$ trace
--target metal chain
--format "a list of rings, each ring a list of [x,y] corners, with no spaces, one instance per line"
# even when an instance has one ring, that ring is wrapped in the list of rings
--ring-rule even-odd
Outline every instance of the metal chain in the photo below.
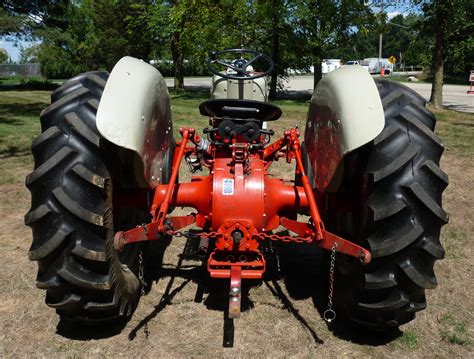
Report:
[[[257,233],[259,234],[254,235],[254,239],[261,240],[268,239],[274,241],[292,242],[303,243],[311,243],[315,240],[311,237],[287,236],[283,236],[275,234]],[[217,239],[223,236],[223,234],[218,232],[208,232],[192,233],[189,231],[182,231],[167,230],[166,234],[178,237],[184,237],[188,238],[195,237],[206,237],[210,239]]]
[[[217,232],[207,232],[193,233],[190,231],[179,231],[169,230],[165,233],[172,236],[181,237],[191,238],[202,237],[200,238],[205,237],[211,239],[216,239],[222,236],[222,234]]]
[[[138,274],[138,278],[141,284],[141,295],[144,296],[145,294],[145,289],[146,283],[144,277],[143,255],[143,254],[141,250],[140,249],[138,259],[139,265]]]
[[[336,314],[332,308],[333,304],[332,300],[333,298],[334,284],[334,275],[336,255],[336,251],[337,243],[334,243],[331,249],[331,258],[329,276],[329,283],[328,304],[328,308],[323,314],[323,316],[326,322],[330,323],[336,318]]]
[[[141,296],[144,297],[146,293],[145,286],[146,286],[146,282],[144,278],[144,267],[143,262],[144,262],[143,258],[143,254],[141,250],[139,251],[138,262],[139,266],[138,271],[138,278],[141,284]],[[149,336],[148,323],[146,320],[144,326],[144,332],[147,340]]]
[[[274,241],[292,242],[301,243],[312,243],[314,238],[310,237],[289,236],[284,236],[273,234],[260,233],[254,236],[255,237],[261,240],[268,239]]]

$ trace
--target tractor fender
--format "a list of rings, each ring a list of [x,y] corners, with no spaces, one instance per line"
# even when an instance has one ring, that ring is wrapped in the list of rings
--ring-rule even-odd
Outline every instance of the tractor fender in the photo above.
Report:
[[[385,121],[382,103],[375,82],[367,71],[359,66],[345,66],[329,73],[320,81],[316,87],[310,102],[305,131],[305,148],[307,155],[306,163],[307,171],[313,187],[321,191],[329,190],[337,180],[337,174],[342,166],[344,156],[356,149],[372,141],[384,129]]]
[[[103,137],[117,146],[131,150],[138,155],[143,166],[135,176],[143,176],[143,180],[152,188],[156,186],[167,177],[166,172],[168,152],[173,150],[174,143],[172,125],[170,100],[165,80],[157,69],[141,60],[128,56],[122,58],[114,67],[107,82],[99,104],[96,121],[98,130]]]

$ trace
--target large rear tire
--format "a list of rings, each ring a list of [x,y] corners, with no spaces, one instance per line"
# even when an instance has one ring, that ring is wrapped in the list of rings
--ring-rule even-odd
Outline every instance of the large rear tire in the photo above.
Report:
[[[435,261],[444,257],[444,250],[439,240],[441,226],[448,222],[448,217],[441,204],[442,193],[448,184],[448,177],[439,167],[439,161],[444,148],[440,139],[434,134],[435,118],[425,107],[425,99],[403,85],[381,79],[377,84],[385,112],[385,127],[381,134],[370,144],[352,153],[346,160],[345,168],[350,169],[350,175],[343,180],[342,190],[358,198],[359,209],[348,215],[331,215],[338,220],[332,223],[331,229],[371,250],[372,262],[366,266],[361,265],[358,260],[339,254],[336,260],[336,275],[334,301],[339,313],[349,320],[370,329],[385,330],[397,327],[413,319],[416,313],[426,307],[425,290],[436,287],[437,282],[433,269]]]
[[[32,147],[36,168],[26,179],[26,185],[31,192],[32,202],[31,210],[25,215],[25,223],[32,228],[33,240],[29,254],[30,259],[38,262],[37,287],[46,290],[46,304],[54,308],[61,317],[89,324],[130,317],[139,302],[141,285],[137,277],[137,257],[140,246],[134,245],[129,246],[119,255],[113,247],[114,232],[117,228],[121,211],[113,210],[113,182],[110,175],[114,162],[107,147],[111,145],[101,137],[96,127],[95,118],[98,105],[109,74],[101,72],[90,72],[72,78],[52,94],[52,104],[41,113],[42,134],[33,142]],[[144,217],[142,210],[128,211],[126,218],[132,218],[135,224],[142,223]]]

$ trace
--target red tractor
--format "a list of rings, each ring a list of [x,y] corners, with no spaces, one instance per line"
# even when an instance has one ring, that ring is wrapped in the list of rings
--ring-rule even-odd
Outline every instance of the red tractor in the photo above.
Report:
[[[222,285],[229,285],[228,318],[238,318],[241,308],[241,280],[261,279],[266,270],[266,258],[261,249],[262,243],[275,241],[308,243],[328,251],[329,273],[329,305],[323,317],[330,323],[337,317],[376,330],[395,328],[413,319],[416,312],[425,308],[425,289],[434,288],[437,283],[433,270],[435,260],[443,258],[444,251],[439,241],[440,227],[449,220],[441,205],[441,195],[448,182],[447,175],[438,168],[444,145],[434,133],[435,119],[420,96],[402,85],[384,80],[376,81],[362,68],[354,66],[343,67],[325,76],[315,90],[309,105],[304,141],[298,128],[289,128],[275,140],[269,126],[281,116],[281,109],[267,101],[267,75],[274,69],[273,60],[261,53],[242,48],[211,53],[207,66],[213,73],[212,98],[199,106],[200,113],[210,119],[202,135],[192,127],[180,128],[178,140],[173,138],[170,101],[165,81],[154,67],[131,57],[121,59],[111,73],[89,72],[73,78],[52,93],[52,104],[41,113],[42,134],[31,144],[36,166],[25,182],[32,195],[32,207],[24,219],[34,232],[29,258],[38,262],[37,286],[46,290],[46,303],[64,318],[85,323],[95,323],[130,317],[147,287],[146,261],[152,252],[152,241],[169,240],[173,235],[195,238],[210,277],[223,279]],[[267,174],[270,167],[278,158],[294,164],[294,181],[289,183]],[[190,182],[180,182],[178,176],[184,162],[192,173],[204,170],[207,174],[193,176]],[[172,215],[174,207],[192,207],[188,216]],[[275,231],[282,226],[288,230],[287,236]]]

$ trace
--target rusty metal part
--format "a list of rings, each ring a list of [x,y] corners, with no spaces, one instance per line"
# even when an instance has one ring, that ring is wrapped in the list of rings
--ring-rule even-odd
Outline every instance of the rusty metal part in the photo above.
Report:
[[[230,271],[230,286],[229,299],[228,318],[234,319],[240,317],[241,309],[241,272],[242,274],[241,266],[236,265],[232,265]]]
[[[316,244],[325,249],[332,250],[335,244],[337,248],[337,252],[352,256],[357,258],[364,264],[368,264],[371,260],[371,255],[369,251],[362,247],[356,244],[346,240],[330,232],[323,230],[323,238],[321,241],[317,241]],[[306,237],[314,235],[312,227],[305,223],[294,221],[283,217],[281,220],[282,225],[300,236]]]
[[[336,252],[346,254],[353,257],[359,258],[362,264],[366,264],[370,263],[371,259],[371,252],[361,247],[356,244],[346,240],[334,234],[324,230],[324,238],[317,244],[321,247],[325,249],[331,250],[334,244],[337,244]]]
[[[125,232],[120,231],[115,234],[114,243],[115,249],[121,251],[125,245],[131,243],[157,239],[161,238],[163,234],[174,234],[175,231],[188,226],[195,222],[195,215],[187,215],[189,216],[171,217],[166,218],[166,231],[160,231],[158,222],[154,222],[147,224],[140,225],[133,229]]]
[[[199,257],[203,259],[206,258],[208,252],[209,242],[209,237],[205,236],[201,236],[203,237],[200,237],[200,240],[197,253]]]
[[[208,260],[207,267],[211,277],[214,278],[231,278],[231,270],[233,267],[237,267],[241,268],[241,278],[246,279],[261,279],[265,270],[266,264],[263,256],[260,251],[238,252],[221,251],[216,249],[210,256]],[[242,257],[244,254],[245,258],[245,261],[241,261]]]

